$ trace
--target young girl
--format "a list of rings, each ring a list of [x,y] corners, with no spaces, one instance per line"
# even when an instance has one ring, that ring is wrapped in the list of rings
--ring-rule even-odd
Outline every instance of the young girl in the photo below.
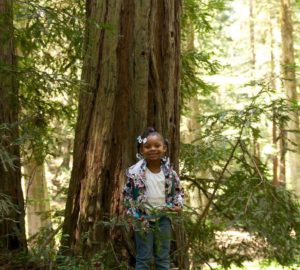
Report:
[[[146,269],[150,269],[153,258],[154,257],[157,270],[170,269],[170,261],[169,254],[170,248],[171,226],[170,220],[166,213],[171,212],[179,212],[183,206],[183,190],[177,175],[170,165],[169,160],[166,154],[168,145],[167,140],[153,128],[148,128],[143,134],[137,138],[137,146],[138,152],[137,156],[140,160],[126,171],[127,180],[123,192],[127,213],[133,220],[135,233],[136,253],[136,270]]]

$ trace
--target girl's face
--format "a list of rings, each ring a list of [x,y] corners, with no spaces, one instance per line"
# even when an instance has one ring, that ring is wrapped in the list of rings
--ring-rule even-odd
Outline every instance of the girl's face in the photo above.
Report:
[[[155,161],[153,160],[158,160],[165,155],[167,148],[162,139],[160,136],[153,134],[155,135],[149,135],[145,144],[142,145],[141,149],[141,153],[144,157],[146,160]]]

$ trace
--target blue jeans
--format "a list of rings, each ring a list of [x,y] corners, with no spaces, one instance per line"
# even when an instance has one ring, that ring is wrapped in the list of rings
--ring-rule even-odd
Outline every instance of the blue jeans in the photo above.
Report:
[[[170,255],[169,257],[171,234],[171,223],[169,218],[165,217],[161,217],[160,219],[154,222],[150,221],[150,229],[146,231],[135,231],[136,255],[136,270],[150,270],[151,266],[151,262],[155,259],[156,270],[170,270]]]

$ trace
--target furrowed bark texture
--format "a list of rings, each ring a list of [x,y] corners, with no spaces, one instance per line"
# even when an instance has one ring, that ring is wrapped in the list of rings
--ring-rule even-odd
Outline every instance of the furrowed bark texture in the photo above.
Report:
[[[1,211],[0,216],[0,266],[10,252],[19,250],[26,248],[26,244],[24,220],[24,204],[21,186],[20,159],[19,147],[15,144],[18,137],[18,128],[17,124],[18,118],[18,88],[15,70],[16,66],[15,55],[15,50],[13,38],[12,1],[4,0],[0,2],[0,124],[1,128],[0,139],[0,149],[1,153],[0,166],[0,187],[1,199],[4,199],[3,195],[8,197],[15,207],[9,209],[9,211]],[[4,200],[0,200],[1,208],[4,209],[3,205],[7,205]],[[10,163],[6,162],[9,158],[12,162]]]
[[[146,1],[124,0],[88,0],[87,5],[87,27],[85,49],[85,56],[82,79],[86,84],[81,90],[78,119],[75,137],[74,154],[74,162],[66,208],[65,221],[62,233],[70,236],[62,240],[62,244],[76,252],[80,250],[80,243],[84,243],[86,254],[92,254],[102,248],[105,243],[114,237],[111,231],[103,226],[100,222],[120,215],[122,210],[121,194],[124,183],[124,169],[135,162],[136,146],[136,137],[148,126],[153,126],[171,141],[170,156],[178,170],[179,122],[179,67],[180,45],[180,16],[181,4],[179,0],[158,0]]]

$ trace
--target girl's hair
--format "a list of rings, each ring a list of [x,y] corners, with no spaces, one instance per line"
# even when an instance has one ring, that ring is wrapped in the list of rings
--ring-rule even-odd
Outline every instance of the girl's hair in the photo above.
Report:
[[[142,134],[143,135],[138,136],[137,141],[137,152],[139,155],[140,151],[141,145],[145,143],[145,139],[150,135],[156,135],[161,138],[162,142],[167,146],[167,150],[169,147],[169,143],[167,139],[166,139],[158,132],[152,127],[148,127]]]

